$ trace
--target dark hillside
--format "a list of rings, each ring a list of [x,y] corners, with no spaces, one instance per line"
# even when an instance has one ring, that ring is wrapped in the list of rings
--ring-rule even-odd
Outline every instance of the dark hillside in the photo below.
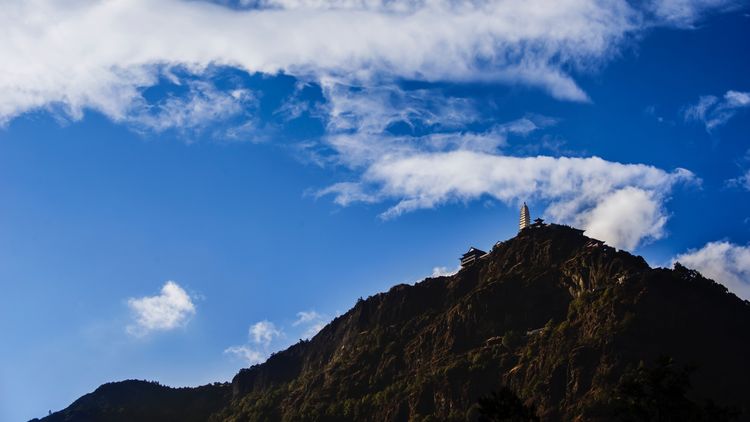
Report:
[[[165,421],[199,422],[207,420],[211,414],[217,411],[227,402],[231,392],[229,384],[215,384],[192,388],[170,388],[154,382],[129,380],[120,382],[104,384],[91,393],[81,397],[63,411],[55,413],[42,420],[51,422],[74,421],[150,422]]]
[[[750,305],[696,272],[677,266],[674,270],[650,268],[643,259],[612,248],[569,227],[550,225],[523,230],[517,237],[497,244],[489,254],[453,276],[427,279],[413,286],[399,284],[388,291],[358,302],[351,310],[333,321],[310,341],[302,342],[272,356],[266,363],[242,370],[233,379],[230,392],[224,396],[224,389],[180,391],[181,398],[194,395],[189,401],[212,415],[210,420],[474,420],[478,415],[478,399],[507,386],[545,421],[568,420],[609,420],[604,416],[627,376],[667,355],[678,365],[695,365],[688,399],[701,404],[708,400],[743,411],[740,420],[750,420]],[[80,402],[89,396],[102,396],[98,389],[61,413],[69,416],[74,406],[90,418],[47,419],[52,420],[113,420],[95,417],[102,401]],[[170,415],[177,400],[136,408],[122,403],[122,414]]]

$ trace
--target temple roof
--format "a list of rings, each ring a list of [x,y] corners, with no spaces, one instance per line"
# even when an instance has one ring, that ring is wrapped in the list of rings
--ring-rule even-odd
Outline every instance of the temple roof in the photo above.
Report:
[[[473,255],[482,255],[486,254],[486,252],[482,250],[478,249],[474,247],[470,247],[470,249],[465,253],[464,253],[462,257],[465,257]]]

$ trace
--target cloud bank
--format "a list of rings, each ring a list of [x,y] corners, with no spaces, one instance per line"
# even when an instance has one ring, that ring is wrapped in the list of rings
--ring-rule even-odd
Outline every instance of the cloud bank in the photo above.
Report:
[[[699,271],[705,276],[722,284],[742,299],[750,300],[750,247],[738,245],[724,241],[708,242],[701,249],[691,250],[675,257],[674,261],[679,262],[685,266]]]
[[[168,281],[162,288],[159,295],[128,299],[128,306],[134,314],[135,320],[134,324],[128,325],[125,330],[130,334],[136,336],[142,336],[157,331],[168,331],[185,325],[196,312],[192,299],[183,288],[173,281]]]
[[[571,74],[593,70],[615,56],[631,35],[655,24],[666,25],[695,21],[708,11],[726,6],[727,1],[690,0],[650,2],[639,8],[624,0],[563,0],[552,3],[541,0],[413,0],[404,2],[351,0],[323,1],[302,0],[242,1],[240,9],[207,2],[172,0],[11,0],[4,2],[0,20],[0,63],[0,124],[31,110],[56,108],[73,119],[80,119],[86,109],[96,110],[116,121],[125,121],[144,101],[143,91],[177,66],[201,76],[212,66],[228,66],[254,73],[276,74],[281,72],[317,82],[330,75],[361,81],[400,78],[430,81],[491,81],[537,87],[560,99],[576,101],[589,100]]]
[[[632,249],[645,239],[659,239],[663,234],[667,215],[663,205],[674,184],[696,182],[694,174],[683,169],[667,172],[651,166],[610,162],[597,157],[584,158],[552,157],[514,157],[459,150],[448,152],[418,154],[402,157],[386,157],[375,162],[366,170],[360,182],[334,185],[324,190],[322,194],[333,194],[337,202],[343,204],[391,199],[398,202],[381,214],[385,218],[391,218],[410,211],[432,207],[449,202],[474,200],[487,195],[509,204],[516,204],[523,200],[549,203],[543,214],[557,222],[567,223],[586,229],[587,235],[602,239],[617,247]]]
[[[311,311],[302,311],[297,313],[297,320],[291,324],[294,327],[303,327],[305,331],[301,334],[303,339],[309,339],[315,336],[330,320],[326,315],[320,314],[312,309]]]

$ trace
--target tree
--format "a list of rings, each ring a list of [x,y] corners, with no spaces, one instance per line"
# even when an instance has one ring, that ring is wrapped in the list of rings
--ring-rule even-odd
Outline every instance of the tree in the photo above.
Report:
[[[623,375],[613,397],[607,403],[596,403],[594,412],[589,412],[589,416],[625,422],[644,422],[648,421],[659,422],[722,422],[734,420],[738,415],[737,411],[719,406],[710,401],[703,403],[696,402],[686,397],[690,387],[690,375],[696,368],[689,366],[678,367],[670,357],[659,358],[653,367],[646,367],[642,362],[638,368]]]

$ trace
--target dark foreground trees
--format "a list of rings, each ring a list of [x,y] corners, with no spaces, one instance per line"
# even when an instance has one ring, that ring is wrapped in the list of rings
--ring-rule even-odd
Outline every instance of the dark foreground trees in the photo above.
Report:
[[[722,422],[735,420],[740,414],[735,409],[719,406],[710,401],[699,402],[689,398],[690,376],[696,368],[689,366],[679,366],[670,357],[661,357],[653,366],[648,367],[642,363],[634,370],[626,372],[621,378],[615,393],[611,398],[601,401],[592,406],[584,413],[585,419],[630,422]]]
[[[689,366],[678,366],[670,357],[662,357],[652,366],[648,367],[642,363],[634,370],[626,372],[622,377],[614,393],[583,410],[582,419],[588,421],[651,422],[728,422],[736,419],[740,416],[737,410],[717,405],[711,401],[699,402],[689,398],[690,376],[696,368]],[[479,422],[532,422],[539,421],[535,407],[526,405],[510,388],[502,389],[478,400]]]

